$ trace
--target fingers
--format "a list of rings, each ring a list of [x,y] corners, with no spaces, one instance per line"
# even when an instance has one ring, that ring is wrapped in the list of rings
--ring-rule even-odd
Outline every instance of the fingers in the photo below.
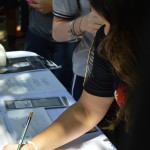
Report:
[[[101,14],[96,12],[93,8],[91,8],[91,12],[86,16],[85,15],[83,23],[82,28],[84,28],[85,31],[92,33],[96,33],[99,28],[103,25],[105,25],[105,34],[107,35],[108,32],[110,28],[110,24],[109,23]],[[85,27],[86,25],[86,29]]]
[[[31,3],[29,4],[32,8],[39,9],[40,5],[36,3]]]
[[[34,4],[36,3],[32,3],[28,5],[32,6],[31,7],[44,14],[45,12],[46,11],[42,8],[41,4],[38,3]]]
[[[9,145],[4,145],[2,149],[3,150],[16,150],[17,148],[17,144],[7,144]]]
[[[103,21],[99,18],[98,19],[97,15],[94,14],[96,13],[90,12],[88,15],[84,16],[83,20],[81,24],[81,30],[85,32],[96,33],[99,28],[103,25]]]
[[[94,24],[99,24],[99,25],[103,24],[103,18],[99,16],[95,13],[94,12],[90,12],[89,16],[88,17],[90,22]]]

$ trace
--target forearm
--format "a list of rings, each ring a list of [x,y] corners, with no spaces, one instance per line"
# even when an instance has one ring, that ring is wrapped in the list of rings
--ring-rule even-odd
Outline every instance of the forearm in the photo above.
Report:
[[[53,24],[52,34],[54,39],[57,41],[61,42],[65,41],[69,41],[73,39],[77,39],[75,38],[82,35],[86,32],[93,33],[91,34],[96,34],[97,30],[106,22],[103,17],[98,17],[98,16],[95,12],[91,11],[90,13],[85,16],[81,16],[72,21],[67,20],[62,18],[54,17]],[[75,35],[74,37],[71,35]],[[73,32],[70,32],[71,31]]]
[[[73,20],[67,20],[56,17],[54,17],[53,24],[52,32],[53,38],[57,41],[61,42],[75,40],[79,37],[77,36],[79,36],[83,35],[85,32],[86,31],[81,31],[81,25],[83,18],[83,16],[79,17]]]
[[[69,30],[69,23],[71,22],[68,21],[58,20],[58,18],[54,17],[53,21],[52,34],[53,37],[56,41],[61,42],[68,41],[69,39],[68,28]]]
[[[76,104],[72,106],[64,113],[49,127],[39,134],[32,139],[32,143],[33,141],[37,146],[39,150],[51,150],[61,146],[62,145],[69,142],[83,134],[89,130],[94,126],[95,126],[96,122],[90,121],[89,117],[84,111],[80,105],[81,104]],[[33,147],[29,144],[23,147],[26,148],[21,150],[27,150],[27,147]]]

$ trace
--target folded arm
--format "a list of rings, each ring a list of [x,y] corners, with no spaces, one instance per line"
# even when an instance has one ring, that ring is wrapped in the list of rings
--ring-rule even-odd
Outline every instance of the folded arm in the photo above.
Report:
[[[92,33],[96,33],[96,32],[100,27],[103,23],[103,19],[100,19],[96,13],[92,11],[90,13],[85,16],[81,16],[75,19],[73,23],[70,22],[73,20],[63,19],[65,18],[60,18],[55,16],[53,20],[53,27],[52,32],[53,38],[57,41],[62,42],[72,40],[70,39],[70,35],[69,31],[71,27],[72,28],[76,35],[79,36],[83,35],[86,32]]]

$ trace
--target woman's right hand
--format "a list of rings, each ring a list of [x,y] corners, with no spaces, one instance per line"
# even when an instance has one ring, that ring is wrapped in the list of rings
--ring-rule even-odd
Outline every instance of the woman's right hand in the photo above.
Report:
[[[2,149],[3,150],[17,150],[17,148],[18,144],[7,144],[9,145],[5,145]]]
[[[7,144],[9,145],[5,145],[2,149],[3,150],[17,150],[18,144]],[[35,148],[30,144],[26,144],[22,146],[21,150],[35,150]]]

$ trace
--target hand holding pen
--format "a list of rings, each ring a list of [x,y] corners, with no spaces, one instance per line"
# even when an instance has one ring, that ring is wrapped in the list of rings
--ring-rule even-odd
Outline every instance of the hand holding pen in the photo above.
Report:
[[[34,112],[30,112],[29,116],[26,123],[25,127],[21,136],[21,138],[18,145],[17,150],[20,150],[22,146],[22,144],[24,140],[26,133],[27,130],[29,126],[33,113]]]
[[[1,150],[21,150],[21,148],[23,144],[24,139],[28,128],[33,114],[33,112],[31,112],[30,111],[29,116],[25,125],[24,129],[22,133],[21,138],[19,142],[19,144],[10,144],[3,146],[3,149]],[[37,149],[35,146],[35,150]]]

